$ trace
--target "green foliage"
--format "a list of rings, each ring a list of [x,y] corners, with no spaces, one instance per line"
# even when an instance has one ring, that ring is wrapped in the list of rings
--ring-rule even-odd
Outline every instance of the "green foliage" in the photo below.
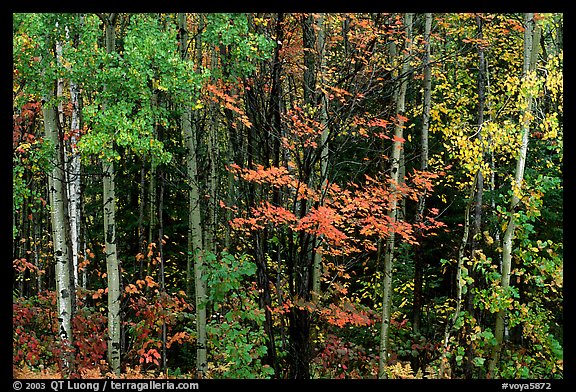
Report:
[[[258,291],[254,283],[250,283],[256,272],[256,266],[247,254],[236,256],[223,251],[219,256],[208,252],[205,257],[205,262],[208,267],[204,276],[208,289],[208,301],[212,306],[212,316],[207,325],[209,351],[212,355],[212,361],[209,365],[209,371],[213,377],[234,378],[270,378],[274,372],[270,366],[262,364],[261,360],[266,355],[267,349],[265,344],[266,338],[263,328],[265,318],[264,311],[258,307]]]
[[[227,54],[227,58],[222,60],[226,65],[225,69],[228,76],[232,79],[239,77],[245,77],[251,74],[256,70],[256,61],[270,58],[272,54],[272,49],[277,45],[274,41],[263,35],[250,31],[248,18],[246,14],[226,13],[210,13],[205,15],[206,21],[205,20],[206,28],[202,35],[203,41],[210,43],[219,48],[226,48]],[[218,78],[224,76],[219,69],[211,69],[211,73]]]
[[[108,159],[120,160],[120,153],[116,148],[131,152],[137,155],[153,157],[153,164],[168,163],[172,158],[172,153],[166,150],[162,141],[158,140],[154,130],[157,125],[167,126],[173,119],[165,109],[157,104],[158,94],[166,94],[178,102],[187,99],[193,100],[200,87],[202,76],[195,73],[188,62],[182,61],[176,49],[176,29],[164,29],[156,17],[148,15],[137,18],[131,18],[124,39],[124,44],[117,52],[108,54],[102,47],[98,47],[95,63],[101,64],[86,83],[96,86],[105,86],[103,90],[94,94],[92,102],[84,107],[85,122],[91,130],[82,139],[78,145],[82,153]]]
[[[226,252],[221,252],[219,261],[216,254],[208,252],[205,256],[205,263],[211,267],[207,272],[204,278],[209,289],[209,301],[213,303],[215,311],[222,304],[228,295],[235,294],[245,277],[253,277],[256,272],[256,266],[250,259],[248,255],[235,256]]]

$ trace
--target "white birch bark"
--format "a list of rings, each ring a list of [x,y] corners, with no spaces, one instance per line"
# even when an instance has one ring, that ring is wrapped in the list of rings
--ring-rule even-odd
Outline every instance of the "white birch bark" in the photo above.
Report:
[[[57,303],[57,309],[59,328],[58,335],[60,339],[68,345],[72,342],[72,327],[71,322],[73,310],[72,295],[70,284],[70,257],[66,240],[65,194],[63,165],[60,139],[58,134],[57,111],[53,104],[53,93],[51,92],[44,98],[43,113],[46,138],[53,144],[55,154],[54,159],[54,166],[48,176],[49,197],[52,232],[52,238],[55,262],[55,272]],[[69,360],[65,356],[64,361],[65,366],[70,366]]]
[[[121,330],[120,299],[121,299],[120,280],[120,269],[116,246],[115,191],[115,173],[114,164],[112,160],[108,158],[102,158],[103,182],[103,187],[104,231],[107,272],[108,298],[108,338],[107,342],[108,348],[107,356],[111,371],[116,375],[120,375],[120,362],[121,348],[120,344]],[[115,50],[115,25],[117,14],[113,13],[108,15],[99,14],[105,26],[105,31],[106,53],[113,53]],[[103,111],[106,111],[106,104],[103,104]]]

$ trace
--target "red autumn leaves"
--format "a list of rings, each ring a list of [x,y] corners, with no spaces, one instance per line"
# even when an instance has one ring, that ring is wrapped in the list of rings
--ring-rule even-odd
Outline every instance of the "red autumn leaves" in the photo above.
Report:
[[[246,181],[281,190],[294,203],[286,203],[287,206],[275,205],[268,201],[263,201],[243,213],[239,212],[238,206],[227,206],[221,201],[221,207],[232,209],[238,216],[230,221],[233,229],[249,234],[267,226],[287,228],[293,232],[304,232],[323,239],[319,251],[332,255],[351,254],[366,250],[374,250],[377,238],[385,239],[393,233],[400,236],[406,242],[415,243],[414,230],[426,231],[444,225],[430,216],[421,223],[411,223],[400,220],[391,220],[387,213],[392,199],[410,198],[416,201],[420,193],[432,191],[432,180],[438,175],[415,171],[407,178],[407,182],[398,183],[391,187],[390,179],[383,175],[377,179],[366,175],[363,185],[349,184],[346,190],[335,184],[326,184],[318,190],[302,182],[285,167],[264,167],[260,164],[254,169],[246,169],[232,163],[229,168],[235,175]],[[302,217],[299,203],[306,200],[312,201],[312,207],[308,208]],[[438,211],[430,211],[435,215]]]

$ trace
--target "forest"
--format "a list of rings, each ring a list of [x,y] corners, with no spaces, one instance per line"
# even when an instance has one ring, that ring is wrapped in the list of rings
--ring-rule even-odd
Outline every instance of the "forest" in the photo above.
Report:
[[[563,379],[563,13],[281,13],[12,13],[12,189],[12,371],[14,378],[329,379]]]

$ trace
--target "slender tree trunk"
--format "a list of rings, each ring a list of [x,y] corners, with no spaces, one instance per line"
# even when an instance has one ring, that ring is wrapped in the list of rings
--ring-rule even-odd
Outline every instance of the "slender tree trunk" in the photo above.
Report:
[[[42,110],[44,119],[44,127],[46,139],[50,141],[54,149],[54,165],[48,176],[48,191],[49,195],[53,244],[55,263],[56,296],[59,327],[58,335],[62,344],[62,352],[61,357],[66,373],[73,370],[72,356],[73,338],[72,321],[75,309],[75,295],[72,266],[71,249],[69,239],[70,234],[67,214],[66,181],[64,157],[64,147],[62,141],[61,127],[59,125],[58,111],[54,99],[54,90],[61,88],[61,81],[57,80],[54,85],[48,86],[43,102]],[[61,43],[48,40],[46,47],[54,49],[56,62],[61,60]]]
[[[219,124],[216,103],[211,102],[208,108],[209,112],[208,115],[209,121],[207,127],[206,141],[209,166],[209,174],[207,177],[207,201],[206,205],[205,222],[204,249],[208,252],[216,253],[216,241],[217,211],[216,207],[217,203],[218,176],[217,172],[218,166],[218,128]],[[212,48],[211,65],[211,69],[217,69],[219,66],[215,48]]]
[[[145,163],[144,159],[142,159],[140,171],[140,180],[139,211],[138,218],[139,252],[143,255],[146,250],[145,238],[144,219],[145,195],[146,195],[145,184]],[[140,263],[138,267],[139,275],[139,279],[143,279],[143,269],[144,257],[140,257]]]
[[[164,202],[165,175],[162,170],[160,173],[160,188],[158,206],[158,220],[159,224],[158,233],[158,247],[160,259],[160,291],[162,296],[166,295],[165,277],[164,254],[163,250],[164,238],[163,214]],[[162,345],[161,349],[162,353],[162,370],[166,375],[167,369],[167,331],[166,318],[162,317]]]
[[[62,141],[63,157],[64,188],[66,193],[67,206],[66,204],[66,214],[70,223],[70,238],[68,239],[71,243],[72,275],[74,288],[78,286],[78,264],[76,219],[77,207],[77,201],[75,195],[71,193],[71,188],[75,187],[75,184],[72,184],[73,173],[70,171],[73,169],[70,161],[73,157],[71,151],[69,151],[69,142]],[[58,99],[58,117],[59,129],[64,133],[65,123],[65,119],[63,107],[63,102],[65,83],[64,78],[58,78],[57,82],[56,95]],[[56,54],[57,62],[62,66],[62,45],[60,41],[56,41]],[[68,28],[64,25],[65,28],[68,36]],[[71,97],[72,100],[78,96]]]
[[[67,369],[71,366],[70,350],[73,338],[72,329],[72,321],[74,305],[73,287],[71,285],[70,266],[72,262],[66,238],[66,220],[65,213],[66,205],[65,177],[63,169],[63,154],[58,127],[57,110],[53,103],[54,95],[51,87],[44,99],[43,112],[46,139],[52,142],[54,149],[54,166],[48,176],[48,181],[52,234],[55,262],[55,271],[57,306],[59,329],[58,335],[64,346],[62,361]]]
[[[41,234],[40,226],[42,217],[42,213],[40,212],[33,215],[33,241],[34,263],[39,272],[42,268],[40,261],[39,252],[40,252]],[[38,295],[42,292],[43,288],[43,273],[38,272],[36,276],[37,285],[36,289],[36,294]]]
[[[108,297],[108,358],[112,372],[118,375],[120,374],[120,337],[121,333],[120,328],[120,271],[116,247],[115,193],[115,180],[114,163],[103,160],[102,164],[104,177],[103,182],[105,246],[107,271]]]
[[[271,284],[268,262],[265,253],[266,242],[261,240],[267,236],[258,233],[255,237],[254,242],[256,250],[257,278],[258,286],[260,290],[259,303],[260,308],[264,310],[265,316],[264,328],[267,338],[267,350],[264,362],[274,369],[276,378],[280,377],[281,370],[277,361],[276,342],[274,331],[274,322],[271,310],[272,305]],[[273,167],[279,167],[280,161],[282,128],[281,123],[282,87],[281,81],[282,63],[280,56],[281,43],[275,48],[272,69],[272,85],[270,93],[266,125],[268,137],[272,142],[272,163]],[[284,14],[277,13],[275,30],[278,42],[284,42],[283,27]],[[281,196],[280,189],[274,188],[271,201],[275,205],[279,205]],[[277,276],[281,277],[281,255],[280,244],[278,244],[276,251],[279,262]],[[285,320],[282,316],[280,321],[281,327],[280,333],[283,337],[285,326]],[[282,290],[278,287],[279,304],[282,302]],[[251,197],[251,206],[255,198]]]
[[[81,222],[81,236],[83,244],[83,253],[84,257],[83,259],[85,262],[88,258],[87,236],[87,232],[86,223],[84,219]],[[88,285],[88,270],[86,265],[82,270],[82,281],[81,279],[83,289],[86,289]]]
[[[116,197],[115,192],[115,172],[113,160],[102,158],[103,180],[104,235],[107,271],[108,297],[108,359],[111,370],[116,375],[120,375],[121,335],[121,325],[120,302],[121,298],[120,281],[120,268],[116,246],[116,223],[115,214],[116,210],[115,201]],[[108,15],[100,15],[105,27],[105,32],[106,52],[109,54],[115,52],[115,27],[117,14],[112,13]],[[103,111],[106,112],[106,105],[103,105]]]
[[[197,374],[199,378],[204,378],[207,370],[206,299],[206,286],[202,278],[204,266],[204,252],[203,248],[200,203],[200,190],[197,175],[197,136],[196,131],[192,124],[192,107],[188,104],[184,106],[181,118],[183,137],[188,151],[187,160],[187,176],[189,183],[189,212],[188,241],[188,270],[194,269],[194,279],[196,310],[196,331],[197,335],[196,362]],[[180,45],[182,59],[189,59],[187,50],[188,40],[188,33],[185,13],[179,13],[178,18],[180,33]],[[189,273],[189,280],[192,280]]]
[[[485,86],[486,82],[485,61],[485,56],[483,44],[481,43],[477,45],[478,51],[478,65],[477,92],[478,90],[477,128],[476,137],[479,142],[481,151],[482,165],[484,162],[484,157],[485,151],[484,146],[483,133],[485,101]],[[473,262],[476,258],[477,242],[481,240],[484,178],[481,167],[476,173],[476,191],[474,207],[474,215],[471,240],[471,259]],[[475,354],[473,345],[466,345],[466,361],[464,369],[464,376],[468,379],[472,379],[473,361]],[[469,287],[466,293],[466,310],[471,317],[475,317],[474,311],[473,292]],[[477,36],[479,40],[483,40],[483,20],[481,15],[476,14],[477,32]],[[468,336],[472,333],[471,326],[467,323],[465,329],[465,335]],[[469,276],[475,281],[475,274],[473,269],[469,269]]]
[[[150,178],[148,192],[149,197],[148,204],[149,208],[148,213],[149,217],[148,238],[148,246],[155,242],[156,237],[157,223],[158,225],[157,218],[157,165],[154,156],[151,157]],[[153,109],[156,109],[158,105],[158,95],[156,92],[152,94],[151,101],[151,105]],[[152,261],[153,257],[152,255],[147,258],[147,270],[146,275],[151,275]],[[158,125],[155,123],[153,130],[153,137],[156,138],[158,131]]]
[[[148,198],[149,196],[148,204],[149,208],[148,213],[149,222],[148,233],[148,245],[154,242],[156,228],[157,224],[156,201],[156,178],[157,174],[156,165],[154,157],[151,158],[150,176],[150,180],[148,186]],[[150,275],[150,260],[148,260],[148,269],[147,274]]]
[[[409,70],[409,57],[411,52],[412,26],[413,13],[406,13],[404,17],[404,24],[406,36],[405,41],[405,52],[401,55],[402,66],[402,70],[396,97],[396,111],[397,117],[394,132],[394,140],[392,148],[390,184],[392,201],[391,199],[388,216],[392,225],[396,222],[397,216],[397,202],[396,187],[398,182],[400,169],[400,161],[402,145],[404,123],[403,118],[405,114],[405,99],[407,87]],[[394,232],[391,230],[385,244],[384,259],[383,297],[382,316],[382,321],[380,335],[379,363],[378,378],[387,378],[386,369],[389,351],[389,331],[391,310],[392,294],[392,268],[394,252]]]
[[[428,170],[428,133],[430,121],[431,99],[431,63],[430,59],[431,55],[430,46],[433,17],[432,13],[425,13],[424,49],[425,50],[423,62],[424,70],[423,93],[423,106],[420,153],[420,170],[424,171]],[[421,331],[421,315],[424,299],[423,293],[424,275],[424,254],[422,244],[415,246],[414,257],[414,272],[413,323],[413,330],[415,335],[420,335]],[[422,223],[426,201],[426,193],[419,195],[417,204],[416,223]],[[418,370],[419,364],[416,357],[413,363],[414,372]]]
[[[68,158],[67,161],[67,186],[69,207],[71,239],[75,286],[79,286],[78,263],[80,250],[81,194],[81,174],[80,155],[76,148],[76,145],[81,127],[81,105],[80,86],[74,81],[70,79],[70,97],[72,108],[70,127],[71,135],[69,141],[66,145]],[[75,34],[72,38],[74,47],[78,47],[80,40],[79,34]],[[83,23],[83,17],[79,14],[80,23]]]
[[[74,270],[74,279],[76,288],[79,284],[78,267],[78,263],[80,248],[80,232],[81,210],[80,206],[81,198],[81,186],[80,188],[81,174],[80,157],[76,147],[77,138],[74,132],[80,129],[79,89],[77,84],[72,82],[70,87],[72,103],[73,107],[71,123],[71,129],[73,134],[70,139],[70,143],[67,145],[69,158],[67,168],[67,186],[69,207],[72,254]]]
[[[303,82],[304,100],[304,104],[314,105],[316,81],[316,57],[314,53],[316,46],[316,36],[314,26],[315,26],[313,14],[306,14],[302,19],[304,62]]]
[[[512,185],[513,193],[511,201],[510,216],[503,238],[503,246],[501,287],[503,292],[506,293],[510,284],[510,276],[512,265],[512,249],[516,226],[516,222],[515,213],[519,207],[527,153],[532,112],[533,96],[528,92],[524,97],[525,101],[524,111],[522,112],[520,122],[522,127],[521,132],[522,136],[522,140],[516,167],[515,179]],[[523,76],[524,81],[527,82],[535,71],[538,53],[540,33],[540,29],[535,19],[533,13],[524,13],[524,53]],[[495,370],[500,358],[501,353],[503,346],[503,341],[506,312],[505,308],[498,311],[496,319],[495,332],[494,333],[497,343],[493,351],[488,373],[490,378],[495,378]]]
[[[325,93],[321,89],[318,93],[320,102],[319,113],[320,122],[322,129],[321,138],[319,146],[320,150],[320,175],[318,183],[320,190],[328,180],[328,160],[329,156],[328,139],[329,134],[328,121],[328,101]],[[325,28],[324,23],[325,15],[321,13],[318,22],[317,49],[319,60],[319,72],[320,78],[319,83],[319,87],[323,87],[323,82],[322,75],[324,75],[325,63]],[[313,268],[312,291],[316,300],[320,298],[321,292],[320,280],[322,269],[322,252],[316,251],[314,255]],[[320,246],[322,238],[320,236],[316,238],[316,247]]]

